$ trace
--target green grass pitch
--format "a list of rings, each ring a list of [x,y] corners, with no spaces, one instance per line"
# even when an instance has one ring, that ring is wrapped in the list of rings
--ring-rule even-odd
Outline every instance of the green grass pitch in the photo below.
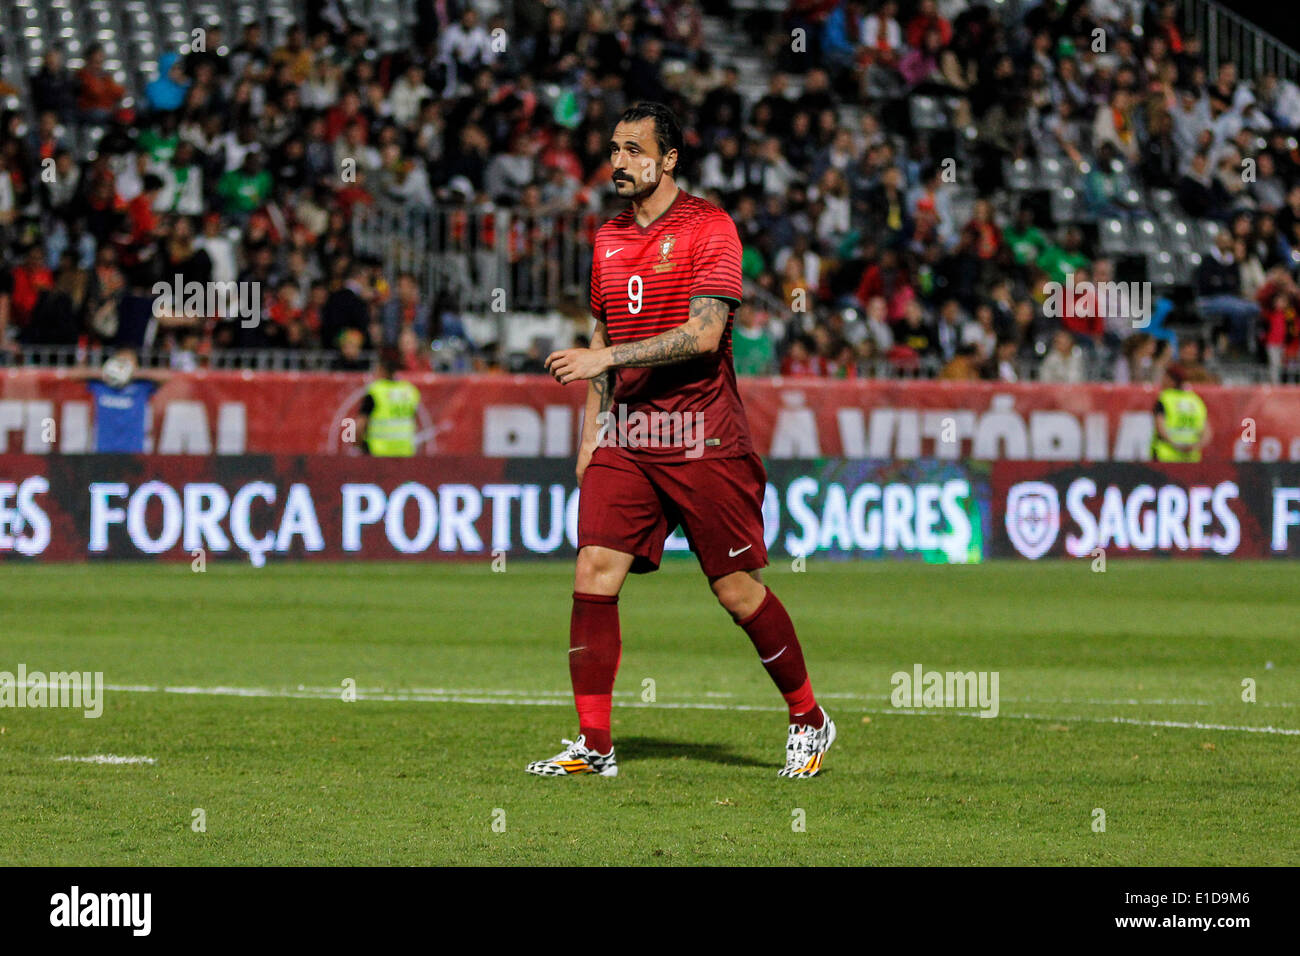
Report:
[[[108,688],[99,720],[65,709],[0,709],[0,865],[438,864],[1045,864],[1300,864],[1296,774],[1300,763],[1300,587],[1289,563],[1111,562],[1103,574],[1080,562],[952,567],[809,560],[804,574],[777,566],[765,578],[791,609],[819,695],[841,730],[820,778],[778,780],[786,727],[783,706],[744,635],[715,604],[693,561],[673,560],[660,573],[630,580],[621,600],[624,652],[613,722],[621,769],[618,779],[528,777],[522,767],[576,733],[566,663],[571,565],[517,562],[497,574],[487,565],[287,564],[267,567],[128,564],[0,567],[0,669],[102,671]],[[908,714],[890,706],[891,674],[925,670],[999,672],[1000,716],[990,720],[942,709]],[[149,757],[154,763],[103,765],[57,759],[106,755]],[[1257,701],[1242,701],[1244,679],[1255,680]],[[360,699],[343,700],[350,679]]]

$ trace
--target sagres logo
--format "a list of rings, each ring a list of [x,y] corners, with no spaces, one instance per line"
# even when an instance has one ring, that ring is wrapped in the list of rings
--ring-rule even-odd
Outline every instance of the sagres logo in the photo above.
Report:
[[[1014,485],[1009,491],[1006,504],[1005,523],[1009,539],[1018,552],[1032,560],[1039,558],[1048,552],[1057,539],[1060,526],[1060,505],[1058,493],[1055,487],[1045,482],[1029,481]]]
[[[103,672],[52,672],[48,674],[38,671],[28,672],[25,664],[19,664],[17,672],[0,671],[0,708],[63,708],[82,709],[86,718],[98,718],[103,714]]]
[[[164,281],[156,282],[152,289],[154,317],[160,319],[177,317],[239,319],[242,328],[254,328],[260,324],[262,304],[261,282],[211,282],[185,281],[183,275],[176,273],[171,284]]]
[[[639,449],[683,448],[685,458],[692,459],[702,456],[705,445],[716,442],[705,438],[704,413],[629,410],[627,404],[619,404],[615,410],[601,411],[595,419],[599,427],[597,442],[600,447],[614,446]]]
[[[56,927],[130,927],[134,936],[148,936],[151,931],[151,893],[82,893],[77,885],[73,885],[68,893],[56,893],[51,898],[50,925]]]
[[[891,676],[891,703],[895,708],[918,709],[941,708],[969,709],[978,708],[980,717],[994,718],[999,713],[999,672],[949,672],[925,671],[918,662],[911,673],[900,671]]]
[[[1127,282],[1075,280],[1073,272],[1067,274],[1065,283],[1051,281],[1044,284],[1045,299],[1043,305],[1045,316],[1051,318],[1070,316],[1085,318],[1125,318],[1131,320],[1133,328],[1145,328],[1150,324],[1152,290],[1150,282]]]

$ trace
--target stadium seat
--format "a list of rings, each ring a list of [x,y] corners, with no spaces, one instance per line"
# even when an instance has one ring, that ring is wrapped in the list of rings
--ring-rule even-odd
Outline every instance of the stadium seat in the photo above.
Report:
[[[1050,208],[1053,221],[1058,224],[1071,223],[1076,222],[1084,218],[1086,214],[1085,206],[1080,195],[1071,187],[1050,190]]]
[[[1058,189],[1074,185],[1077,178],[1077,172],[1075,168],[1068,160],[1064,160],[1054,157],[1045,157],[1039,161],[1036,184],[1053,189]]]
[[[1167,189],[1153,189],[1148,192],[1148,204],[1151,209],[1162,217],[1172,218],[1179,216],[1179,209],[1174,191]]]
[[[1014,191],[1021,192],[1033,189],[1039,185],[1033,164],[1029,160],[1021,158],[1013,161],[1008,160],[1004,164],[1004,179],[1008,188]]]
[[[1202,260],[1202,255],[1198,252],[1193,252],[1179,259],[1181,269],[1180,278],[1183,284],[1194,284],[1196,271],[1200,265]]]
[[[1168,251],[1160,251],[1148,256],[1147,261],[1147,271],[1148,279],[1156,286],[1172,286],[1180,283],[1179,271],[1173,254]]]
[[[1162,232],[1155,220],[1149,217],[1139,217],[1134,222],[1130,232],[1131,250],[1147,255],[1152,255],[1162,250]]]
[[[1185,255],[1193,251],[1196,247],[1196,242],[1191,228],[1186,220],[1174,219],[1165,222],[1165,244],[1168,249],[1181,255]]]
[[[945,128],[948,121],[946,114],[937,100],[931,97],[914,95],[909,98],[909,110],[912,125],[914,129],[927,131]]]
[[[1101,220],[1099,224],[1099,246],[1102,253],[1106,255],[1118,255],[1126,253],[1132,248],[1131,231],[1127,224],[1124,220],[1114,217],[1108,217]]]

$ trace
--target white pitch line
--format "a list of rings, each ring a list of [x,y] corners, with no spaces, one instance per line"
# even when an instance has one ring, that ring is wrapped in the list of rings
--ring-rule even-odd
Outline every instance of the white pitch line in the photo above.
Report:
[[[570,692],[542,692],[530,697],[504,696],[520,692],[499,691],[488,694],[447,690],[432,693],[357,691],[357,701],[444,703],[515,706],[573,706]],[[1136,726],[1300,736],[1300,728],[1214,724],[1194,721],[1147,720],[1116,716],[998,713],[1000,718],[1044,721],[1122,724]],[[128,685],[106,685],[105,690],[132,692],[290,699],[341,700],[341,688],[300,688],[296,690],[280,690],[259,688]],[[666,702],[618,701],[619,708],[763,712],[785,712],[786,708],[776,706],[695,702]],[[985,719],[977,712],[940,708],[921,710],[902,708],[853,708],[848,712],[894,716],[953,716]]]
[[[1078,698],[1012,697],[1001,694],[1000,701],[1004,703],[1097,706],[1180,706],[1211,707],[1232,704],[1232,700],[1113,698]],[[376,687],[366,688],[356,687],[358,695],[413,695],[437,697],[449,695],[467,695],[481,697],[570,698],[570,691],[528,690],[509,690],[486,688],[411,687],[393,691]],[[164,692],[175,693],[227,694],[235,696],[285,696],[293,691],[302,692],[305,696],[327,698],[340,696],[342,688],[298,685],[290,691],[252,688],[208,688],[166,687],[146,685],[106,685],[106,690]],[[820,692],[817,697],[828,700],[861,701],[890,701],[893,695],[888,693],[866,694]],[[1300,703],[1289,701],[1253,701],[1251,707],[1268,708],[1297,708]],[[735,699],[741,695],[728,692],[704,691],[688,696],[709,699]],[[640,691],[614,691],[613,698],[640,698]],[[952,698],[946,698],[948,704],[954,703]]]
[[[152,765],[157,763],[155,758],[140,756],[122,756],[111,754],[97,754],[88,756],[79,756],[67,755],[54,758],[58,762],[76,762],[96,764],[110,764],[114,765],[129,764],[145,764]]]

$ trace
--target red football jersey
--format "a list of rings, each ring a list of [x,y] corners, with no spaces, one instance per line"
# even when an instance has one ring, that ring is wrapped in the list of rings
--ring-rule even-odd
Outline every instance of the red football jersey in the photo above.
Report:
[[[750,454],[753,447],[736,380],[731,349],[732,318],[742,296],[741,245],[731,216],[711,203],[680,190],[669,208],[647,228],[637,224],[631,207],[601,226],[595,238],[591,284],[592,315],[605,321],[611,345],[657,336],[687,321],[690,299],[699,296],[717,297],[731,303],[719,349],[715,353],[667,365],[615,369],[614,416],[606,443],[613,443],[613,424],[617,424],[618,444],[632,454],[656,458],[727,458]]]

